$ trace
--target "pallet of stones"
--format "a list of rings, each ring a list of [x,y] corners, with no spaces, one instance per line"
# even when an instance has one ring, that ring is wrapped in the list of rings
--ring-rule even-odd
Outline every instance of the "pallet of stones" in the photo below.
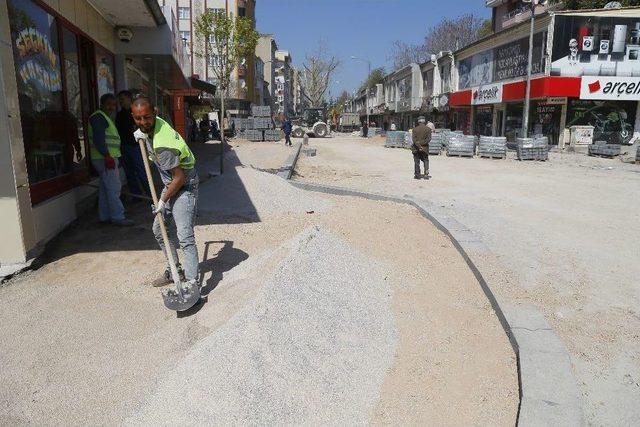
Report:
[[[506,137],[497,137],[481,136],[479,140],[478,149],[478,157],[490,158],[505,159],[507,150],[507,144]]]
[[[257,117],[270,118],[271,116],[271,107],[269,106],[252,106],[252,116]]]
[[[260,142],[264,140],[263,130],[249,129],[243,132],[243,135],[244,139],[255,142]]]
[[[261,130],[272,129],[274,128],[272,119],[268,117],[253,117],[252,119],[251,117],[252,123],[252,129]]]
[[[404,148],[406,145],[406,134],[409,132],[397,131],[388,131],[386,134],[386,138],[385,147],[392,148]]]
[[[640,163],[640,145],[639,145],[636,152],[636,156],[635,159],[636,163]]]
[[[588,153],[590,156],[594,156],[610,158],[620,155],[621,150],[621,146],[617,144],[609,144],[605,141],[597,141],[588,146]]]
[[[439,134],[432,134],[431,140],[429,143],[429,154],[432,155],[438,155],[441,153],[443,146],[443,136]]]
[[[449,156],[470,157],[474,157],[475,151],[475,138],[472,136],[457,135],[449,140],[449,143],[446,150],[446,155]]]
[[[268,130],[264,130],[264,141],[280,141],[281,139],[281,131],[276,129],[266,129]]]
[[[248,125],[249,125],[249,119],[245,118],[239,118],[235,117],[231,119],[233,124],[234,124],[236,131],[241,132],[250,128]]]
[[[542,137],[540,138],[516,138],[516,144],[517,160],[531,160],[544,161],[548,160],[548,137]]]

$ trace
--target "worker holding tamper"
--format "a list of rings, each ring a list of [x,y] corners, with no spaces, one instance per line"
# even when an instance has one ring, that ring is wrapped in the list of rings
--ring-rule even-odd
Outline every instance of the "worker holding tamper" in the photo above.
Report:
[[[174,223],[176,236],[183,254],[182,267],[179,263],[175,243],[169,245],[180,274],[180,279],[192,284],[197,282],[199,260],[194,231],[199,182],[195,167],[195,157],[181,136],[163,119],[156,116],[153,104],[147,96],[137,96],[131,105],[132,113],[137,129],[133,134],[137,141],[143,140],[146,144],[147,152],[159,171],[164,187],[157,203],[153,208],[153,213],[156,218],[153,225],[153,232],[163,252],[167,258],[166,248],[163,240],[158,216],[159,212],[168,224]],[[169,264],[163,274],[151,284],[157,287],[166,285],[173,282]]]

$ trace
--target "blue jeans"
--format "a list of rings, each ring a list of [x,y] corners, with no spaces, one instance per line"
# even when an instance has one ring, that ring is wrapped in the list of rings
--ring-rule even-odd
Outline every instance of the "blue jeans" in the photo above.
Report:
[[[183,186],[181,190],[168,201],[167,206],[167,210],[164,218],[170,242],[170,249],[173,255],[176,264],[180,265],[176,247],[176,239],[183,253],[183,261],[182,266],[187,280],[193,280],[198,278],[198,272],[199,258],[195,238],[194,228],[197,208],[198,188],[199,181],[197,177]],[[153,225],[153,231],[156,239],[165,256],[167,256],[166,249],[162,237],[159,220],[156,218]],[[175,223],[175,234],[173,231],[172,223]],[[162,193],[163,195],[166,190],[166,186]]]
[[[138,146],[134,145],[122,144],[122,161],[126,176],[128,188],[132,194],[139,195],[147,194],[149,187],[141,152]]]
[[[115,169],[109,169],[105,168],[104,159],[92,160],[92,163],[99,175],[99,219],[104,222],[111,221],[120,221],[125,219],[125,213],[123,205],[120,199],[121,187],[119,167],[120,161],[114,158],[116,165]]]

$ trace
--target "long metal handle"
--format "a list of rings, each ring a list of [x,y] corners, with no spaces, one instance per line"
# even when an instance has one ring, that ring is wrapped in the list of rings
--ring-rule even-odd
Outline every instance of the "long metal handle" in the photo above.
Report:
[[[156,217],[159,221],[162,236],[165,248],[165,251],[168,259],[173,280],[181,296],[183,293],[180,279],[176,264],[176,260],[174,260],[166,227],[162,213],[158,213]],[[143,139],[139,139],[138,141],[140,148],[149,185],[151,195],[155,206],[157,206],[159,200],[156,191],[148,159],[148,156],[146,147],[146,143]]]

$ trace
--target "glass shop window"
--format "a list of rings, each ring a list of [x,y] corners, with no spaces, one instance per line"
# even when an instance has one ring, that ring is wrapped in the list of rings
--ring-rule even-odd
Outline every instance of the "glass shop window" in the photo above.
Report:
[[[98,99],[103,95],[107,93],[114,93],[114,59],[112,55],[100,47],[96,46],[95,48],[96,54],[96,69],[97,77]]]
[[[73,154],[71,145],[67,145],[67,137],[64,125],[65,117],[63,101],[62,80],[57,25],[54,17],[50,15],[30,0],[8,0],[8,5],[12,44],[18,92],[25,153],[30,186],[65,175],[71,171],[71,159]]]

